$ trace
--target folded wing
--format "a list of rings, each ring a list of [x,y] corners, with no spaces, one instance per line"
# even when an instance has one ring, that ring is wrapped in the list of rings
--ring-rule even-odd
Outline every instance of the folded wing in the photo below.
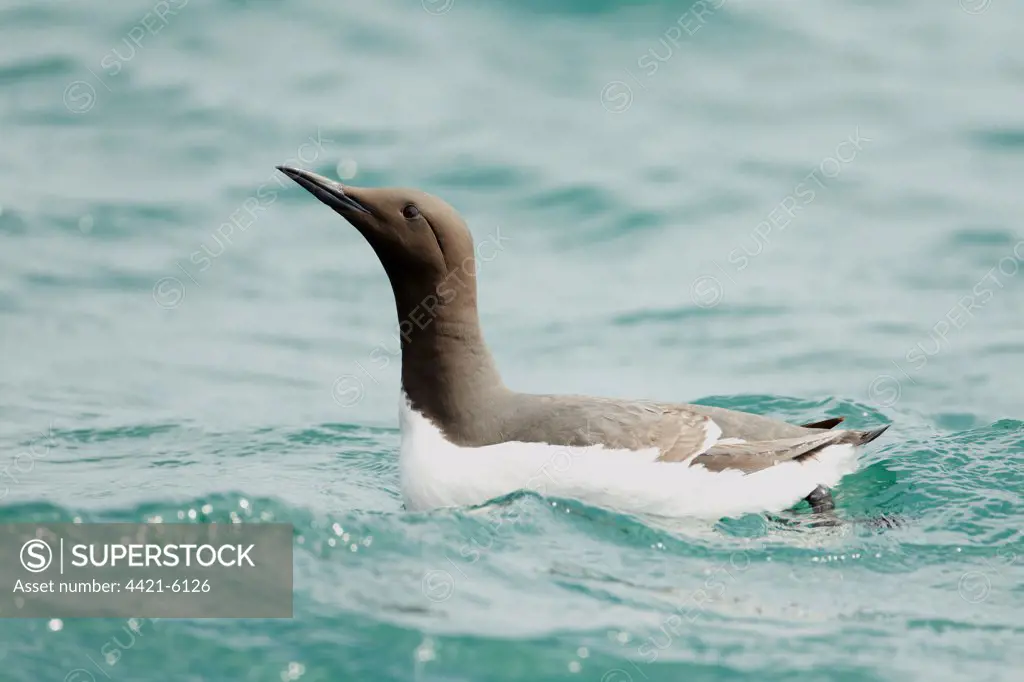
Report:
[[[848,444],[856,446],[870,442],[882,434],[889,427],[888,425],[871,431],[857,431],[849,430],[818,432],[799,437],[762,441],[725,443],[714,445],[690,461],[690,466],[703,466],[714,473],[735,468],[749,474],[780,463],[792,461],[801,461],[818,453],[828,446]]]

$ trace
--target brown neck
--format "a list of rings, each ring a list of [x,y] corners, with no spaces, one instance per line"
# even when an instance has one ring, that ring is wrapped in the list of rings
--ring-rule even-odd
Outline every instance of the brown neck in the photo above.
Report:
[[[468,439],[482,410],[486,410],[489,399],[506,390],[482,334],[477,313],[475,278],[473,274],[456,270],[435,286],[409,286],[415,278],[407,275],[400,283],[392,281],[399,319],[398,327],[402,350],[402,387],[413,408],[431,420],[450,437]]]

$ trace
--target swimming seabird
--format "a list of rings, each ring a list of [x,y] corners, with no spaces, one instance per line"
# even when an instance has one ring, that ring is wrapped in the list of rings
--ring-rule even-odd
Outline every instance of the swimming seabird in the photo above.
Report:
[[[815,511],[828,512],[833,506],[830,489],[856,468],[856,449],[880,436],[889,426],[867,431],[835,429],[842,417],[801,426],[718,407],[568,395],[538,395],[515,392],[504,385],[479,326],[473,238],[460,214],[445,201],[419,190],[399,188],[356,188],[305,170],[279,165],[281,171],[355,226],[375,251],[392,285],[401,332],[400,479],[407,510],[476,505],[525,489],[629,513],[716,518],[752,513],[783,511],[806,499]]]

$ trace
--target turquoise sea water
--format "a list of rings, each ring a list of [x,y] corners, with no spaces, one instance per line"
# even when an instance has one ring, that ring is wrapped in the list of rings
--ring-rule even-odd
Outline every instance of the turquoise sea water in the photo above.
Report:
[[[295,617],[291,620],[140,621],[132,631],[126,620],[0,620],[0,681],[468,680],[1014,680],[1024,668],[1024,371],[1024,106],[1024,5],[1006,0],[613,2],[120,0],[96,3],[3,0],[0,11],[0,521],[279,521],[295,525]],[[289,161],[356,184],[417,186],[447,198],[463,212],[487,254],[479,266],[483,324],[507,383],[520,390],[700,401],[804,421],[842,414],[854,427],[894,424],[835,493],[843,516],[900,515],[900,528],[808,528],[753,516],[711,524],[658,524],[558,500],[518,496],[488,509],[411,514],[402,510],[396,471],[398,363],[373,360],[396,345],[391,293],[381,268],[357,233],[273,168]]]

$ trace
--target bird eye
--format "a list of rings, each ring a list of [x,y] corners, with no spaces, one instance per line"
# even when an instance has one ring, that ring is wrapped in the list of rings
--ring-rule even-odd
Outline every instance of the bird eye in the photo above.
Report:
[[[420,212],[418,208],[413,204],[407,204],[403,209],[402,213],[404,218],[408,220],[412,220],[420,216]]]

